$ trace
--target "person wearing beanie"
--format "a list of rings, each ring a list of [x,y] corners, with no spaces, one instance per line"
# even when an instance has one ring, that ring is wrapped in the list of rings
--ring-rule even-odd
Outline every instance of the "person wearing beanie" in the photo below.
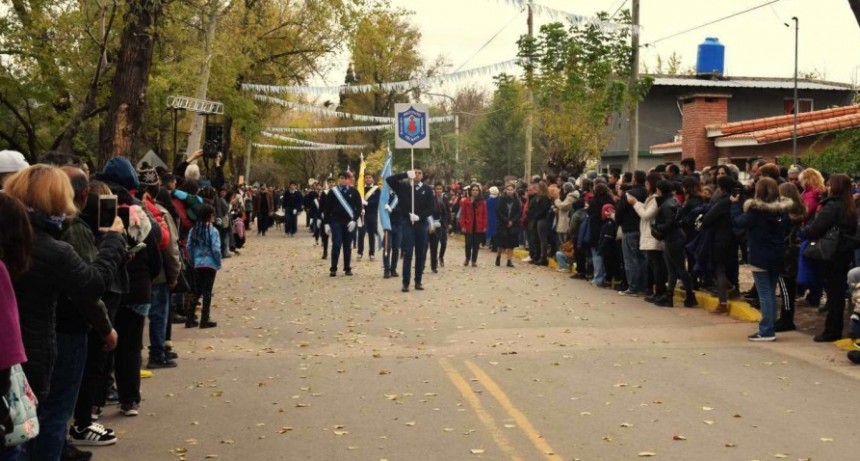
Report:
[[[0,190],[3,190],[3,183],[5,182],[6,178],[28,167],[28,163],[20,152],[9,150],[0,151]]]

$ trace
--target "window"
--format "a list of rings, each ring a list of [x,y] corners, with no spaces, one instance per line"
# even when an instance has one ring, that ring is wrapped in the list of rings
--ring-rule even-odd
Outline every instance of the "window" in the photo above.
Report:
[[[810,112],[813,111],[813,99],[809,98],[798,98],[798,102],[799,108],[798,113]],[[793,98],[784,98],[784,114],[789,115],[793,114],[794,104]]]

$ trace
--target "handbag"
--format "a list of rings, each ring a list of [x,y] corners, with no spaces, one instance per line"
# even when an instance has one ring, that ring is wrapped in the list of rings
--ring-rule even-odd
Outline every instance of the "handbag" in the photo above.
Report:
[[[802,252],[803,256],[816,261],[830,261],[836,253],[839,247],[841,235],[841,230],[838,226],[834,226],[827,231],[823,237],[815,241],[811,241]]]
[[[5,435],[5,443],[7,447],[20,445],[34,439],[39,433],[39,424],[37,416],[37,400],[20,365],[14,365],[10,371],[10,388],[7,395],[2,398],[9,409],[9,418],[12,424],[11,431]]]

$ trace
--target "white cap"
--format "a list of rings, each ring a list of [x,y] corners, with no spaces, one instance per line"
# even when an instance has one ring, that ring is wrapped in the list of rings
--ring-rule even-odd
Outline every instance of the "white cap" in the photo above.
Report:
[[[16,151],[8,150],[0,151],[0,173],[15,173],[24,169],[30,166],[21,153]]]

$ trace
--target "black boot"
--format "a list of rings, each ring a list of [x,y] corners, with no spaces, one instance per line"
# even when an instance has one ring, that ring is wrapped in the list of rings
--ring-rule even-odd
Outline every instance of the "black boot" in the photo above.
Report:
[[[212,328],[217,326],[216,322],[210,320],[211,298],[211,293],[203,294],[203,303],[201,311],[201,318],[199,326],[202,329],[208,328]]]
[[[690,308],[695,307],[698,305],[696,297],[694,292],[692,291],[688,291],[686,297],[684,304],[684,307]]]
[[[500,266],[501,260],[501,256],[499,255],[497,255],[495,260],[495,264],[496,266]]]

